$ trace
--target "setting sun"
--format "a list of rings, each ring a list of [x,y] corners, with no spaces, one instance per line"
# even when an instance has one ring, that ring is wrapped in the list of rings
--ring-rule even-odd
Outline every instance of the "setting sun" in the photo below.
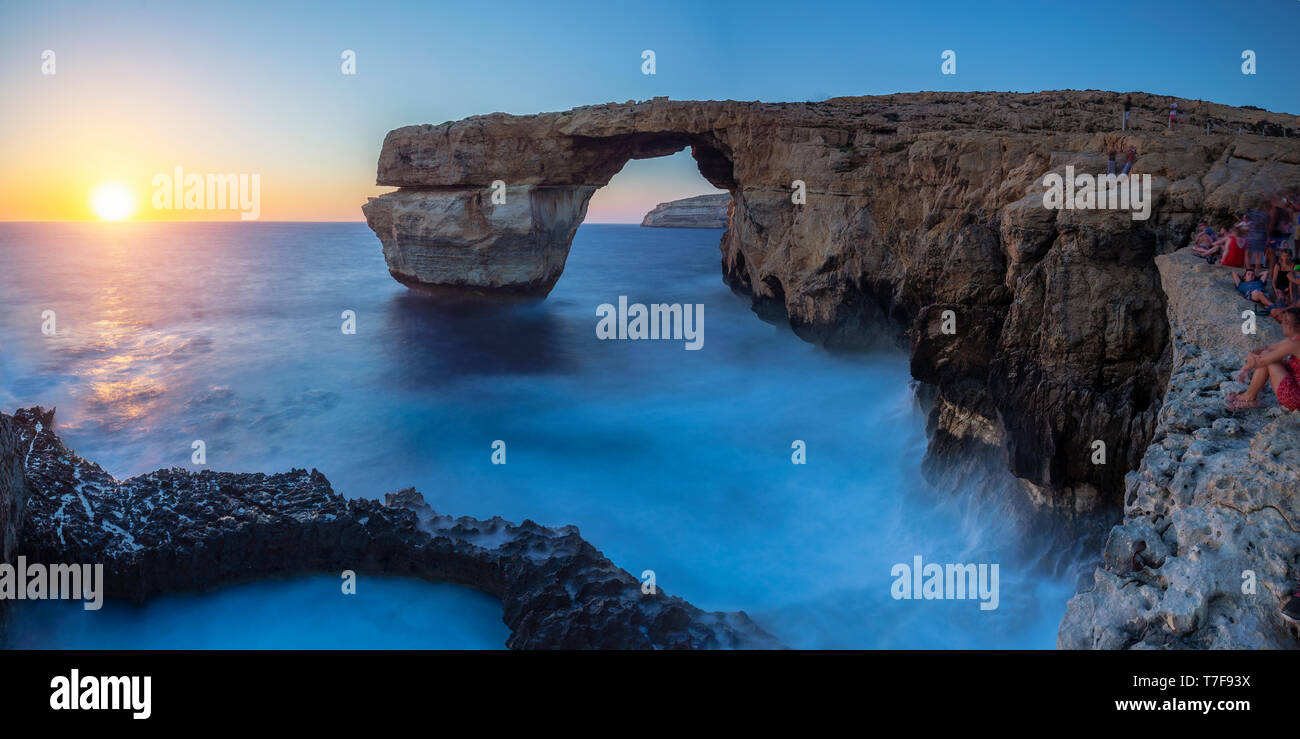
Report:
[[[119,182],[106,182],[95,186],[91,192],[90,200],[92,209],[101,220],[110,221],[121,221],[131,216],[135,209],[135,199],[134,194],[128,186]]]

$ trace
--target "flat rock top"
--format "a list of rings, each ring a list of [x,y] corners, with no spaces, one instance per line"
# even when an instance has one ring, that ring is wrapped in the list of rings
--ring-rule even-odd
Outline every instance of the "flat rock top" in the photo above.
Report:
[[[1262,123],[1294,127],[1300,124],[1295,115],[1139,92],[1087,91],[1062,90],[1031,93],[995,92],[921,92],[871,96],[838,97],[816,102],[713,101],[656,99],[580,106],[570,110],[521,115],[494,113],[431,125],[405,127],[428,130],[458,127],[535,126],[549,134],[596,136],[651,129],[648,124],[669,119],[676,121],[675,130],[707,130],[739,117],[764,116],[800,124],[839,124],[847,120],[873,115],[894,123],[921,123],[933,130],[977,128],[1022,130],[1026,126],[1066,132],[1086,130],[1090,123],[1113,129],[1126,94],[1132,97],[1133,120],[1153,118],[1163,129],[1171,102],[1177,102],[1180,117],[1209,116],[1225,125],[1253,126]]]
[[[716,193],[696,196],[660,203],[655,208],[660,209],[674,207],[721,207],[726,205],[730,200],[730,195],[726,193]]]
[[[1262,178],[1255,191],[1289,178],[1290,170],[1255,172],[1257,161],[1300,166],[1300,138],[1282,136],[1300,127],[1296,116],[1176,98],[1183,121],[1173,132],[1166,129],[1171,98],[1131,92],[1133,114],[1127,132],[1117,131],[1125,93],[1098,91],[1054,91],[1034,93],[913,93],[792,103],[654,100],[585,106],[566,111],[521,115],[493,113],[435,125],[410,125],[389,131],[379,157],[376,184],[401,187],[481,187],[499,179],[513,185],[603,185],[630,159],[663,156],[693,145],[712,150],[714,177],[704,174],[716,187],[788,185],[794,175],[837,191],[861,191],[872,183],[870,161],[911,146],[922,159],[929,148],[948,147],[952,156],[986,160],[997,146],[989,137],[1018,141],[999,147],[1022,164],[1029,155],[1028,141],[1052,160],[1056,152],[1090,152],[1104,170],[1107,147],[1136,145],[1142,170],[1172,181],[1204,174],[1225,148],[1247,174],[1226,179]],[[995,169],[988,176],[1004,180],[1007,172]],[[1213,124],[1214,135],[1205,135],[1206,120]]]
[[[1230,351],[1243,355],[1258,346],[1280,340],[1282,336],[1279,324],[1269,316],[1255,316],[1256,334],[1243,333],[1244,311],[1252,311],[1256,304],[1243,298],[1235,289],[1232,277],[1234,269],[1208,263],[1185,248],[1171,254],[1159,256],[1155,260],[1162,277],[1162,283],[1170,304],[1171,314],[1177,316],[1176,327],[1179,340],[1215,352]]]

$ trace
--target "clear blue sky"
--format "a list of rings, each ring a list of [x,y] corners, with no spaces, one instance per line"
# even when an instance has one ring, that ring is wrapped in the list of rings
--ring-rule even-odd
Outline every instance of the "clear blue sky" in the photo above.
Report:
[[[784,101],[920,90],[999,90],[1088,89],[1136,90],[1300,113],[1300,2],[1293,0],[1098,2],[1084,8],[1051,2],[769,2],[732,0],[619,2],[270,2],[0,2],[0,132],[26,147],[61,145],[41,138],[56,114],[90,127],[104,115],[123,126],[161,125],[156,144],[175,148],[175,161],[237,150],[238,166],[333,184],[325,209],[352,212],[367,193],[384,133],[399,125],[441,121],[494,111],[529,113],[595,103],[655,97]],[[614,184],[646,190],[649,202],[670,191],[683,195],[709,190],[687,157],[633,164]],[[58,51],[58,87],[38,74],[40,52],[46,48]],[[112,112],[74,103],[91,92],[116,99]],[[343,48],[357,51],[358,75],[346,78],[338,71]],[[958,52],[958,74],[940,75],[940,53],[947,48]],[[1258,53],[1258,74],[1248,77],[1239,70],[1244,48]],[[657,75],[641,75],[641,50],[656,50]],[[17,157],[17,143],[0,143],[0,166]]]

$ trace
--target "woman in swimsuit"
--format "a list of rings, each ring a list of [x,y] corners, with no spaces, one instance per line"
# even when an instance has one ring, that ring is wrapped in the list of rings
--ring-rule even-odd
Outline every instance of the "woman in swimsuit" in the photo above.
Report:
[[[1282,296],[1288,296],[1292,285],[1293,271],[1293,260],[1289,251],[1283,250],[1277,253],[1277,261],[1273,266],[1271,272],[1274,295],[1281,301],[1286,299]]]

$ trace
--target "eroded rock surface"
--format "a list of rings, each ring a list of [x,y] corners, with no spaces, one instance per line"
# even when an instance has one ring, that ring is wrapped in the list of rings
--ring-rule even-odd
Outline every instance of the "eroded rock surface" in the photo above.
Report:
[[[641,226],[646,227],[671,228],[725,228],[727,224],[729,207],[731,199],[729,194],[710,194],[681,199],[659,204],[644,217]]]
[[[27,449],[22,444],[17,426],[11,417],[0,414],[0,562],[12,563],[16,554],[21,532],[27,495],[23,465]],[[8,601],[0,599],[0,629],[4,626],[7,616]]]
[[[1095,92],[921,93],[797,103],[669,101],[599,105],[531,116],[496,114],[394,130],[384,139],[376,181],[401,189],[370,200],[363,208],[397,280],[427,289],[545,295],[559,276],[588,199],[631,159],[661,156],[690,147],[705,180],[733,195],[729,224],[721,243],[723,279],[751,295],[761,315],[785,317],[799,336],[834,347],[859,347],[877,334],[883,318],[913,346],[912,376],[940,388],[934,411],[963,423],[935,434],[936,443],[965,444],[968,430],[997,447],[1033,499],[1081,512],[1120,499],[1125,471],[1135,469],[1151,437],[1169,369],[1169,338],[1155,257],[1183,246],[1199,218],[1225,223],[1256,196],[1300,184],[1300,139],[1281,137],[1289,117],[1181,99],[1190,115],[1174,133],[1164,127],[1169,98],[1133,93],[1134,125],[1118,132],[1121,94]],[[1073,166],[1081,173],[1105,173],[1108,148],[1137,148],[1136,174],[1151,174],[1154,200],[1149,220],[1133,220],[1128,212],[1046,209],[1042,197],[1044,176]],[[1110,463],[1091,464],[1093,442],[1105,441]],[[796,180],[804,184],[806,204],[792,203]],[[505,186],[505,204],[493,204],[494,183]],[[944,317],[956,319],[956,332],[944,333]],[[952,451],[932,444],[934,455]]]
[[[706,612],[662,591],[643,595],[640,581],[608,560],[571,526],[551,528],[528,521],[516,525],[500,519],[454,518],[436,513],[413,488],[386,495],[385,501],[344,499],[318,471],[295,470],[275,475],[160,470],[121,481],[66,448],[53,430],[53,412],[37,408],[17,411],[12,420],[0,413],[0,432],[12,422],[24,455],[29,505],[19,552],[40,563],[103,563],[106,597],[138,601],[169,591],[199,589],[281,574],[353,570],[363,574],[403,575],[477,588],[501,599],[511,648],[773,648],[781,645],[742,613]]]
[[[1298,642],[1278,612],[1300,578],[1300,415],[1277,406],[1270,389],[1261,394],[1261,408],[1233,414],[1225,410],[1226,393],[1244,390],[1233,378],[1249,350],[1282,337],[1276,323],[1268,317],[1259,317],[1257,336],[1242,334],[1242,311],[1251,306],[1234,291],[1229,270],[1208,265],[1185,250],[1157,259],[1168,301],[1174,363],[1155,434],[1138,470],[1127,475],[1123,523],[1111,530],[1103,551],[1104,565],[1095,570],[1093,587],[1072,597],[1058,633],[1058,647],[1071,649],[1162,648],[1294,648]]]

